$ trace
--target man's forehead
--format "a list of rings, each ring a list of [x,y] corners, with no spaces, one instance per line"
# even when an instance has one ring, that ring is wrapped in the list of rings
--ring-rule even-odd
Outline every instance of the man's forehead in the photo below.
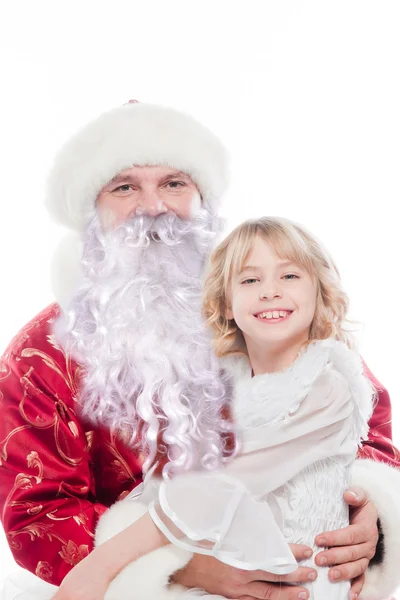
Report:
[[[132,180],[130,181],[136,180],[137,181],[145,179],[161,179],[166,177],[183,178],[192,181],[192,180],[189,174],[177,169],[166,166],[136,166],[126,169],[117,174],[111,179],[109,183],[116,183],[121,181]]]

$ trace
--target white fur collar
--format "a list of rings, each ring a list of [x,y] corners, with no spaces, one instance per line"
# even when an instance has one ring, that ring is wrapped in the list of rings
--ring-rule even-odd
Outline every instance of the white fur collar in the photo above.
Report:
[[[324,369],[329,366],[335,369],[343,375],[349,384],[355,404],[363,437],[367,435],[367,423],[372,411],[372,399],[373,391],[370,383],[363,375],[363,365],[360,356],[344,343],[331,338],[312,343],[299,353],[298,357],[290,367],[280,372],[263,374],[252,377],[251,368],[247,357],[241,356],[224,358],[224,366],[233,372],[235,383],[234,415],[240,428],[247,429],[267,424],[285,418],[296,411]]]

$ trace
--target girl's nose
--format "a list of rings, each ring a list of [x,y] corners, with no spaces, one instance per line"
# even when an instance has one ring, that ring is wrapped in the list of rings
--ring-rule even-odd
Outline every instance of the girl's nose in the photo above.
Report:
[[[260,292],[260,300],[269,300],[282,297],[282,294],[280,289],[275,285],[270,284],[268,285],[264,285],[261,291]]]

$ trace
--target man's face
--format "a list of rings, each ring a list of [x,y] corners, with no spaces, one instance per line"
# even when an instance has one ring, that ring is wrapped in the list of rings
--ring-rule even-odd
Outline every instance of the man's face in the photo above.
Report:
[[[189,175],[166,166],[135,166],[121,172],[102,188],[97,198],[97,206],[101,220],[104,225],[113,227],[118,225],[133,215],[145,215],[156,217],[164,213],[172,213],[182,219],[187,220],[196,212],[201,202],[199,190]]]
[[[207,450],[207,461],[217,464],[221,442],[218,430],[226,397],[219,364],[212,350],[210,335],[203,321],[201,309],[203,270],[220,226],[218,215],[200,206],[193,208],[193,198],[200,198],[197,189],[189,177],[166,167],[136,168],[124,172],[103,188],[98,199],[101,215],[96,211],[88,221],[83,234],[83,248],[80,277],[73,295],[57,326],[57,336],[63,346],[85,370],[84,386],[80,395],[80,405],[84,413],[92,420],[116,431],[125,431],[149,448],[144,470],[150,466],[159,449],[156,442],[165,418],[169,422],[164,434],[171,449],[173,469],[182,469],[198,458],[184,449],[183,442],[194,427],[186,406],[191,406],[199,432],[206,432],[207,438],[202,446]]]

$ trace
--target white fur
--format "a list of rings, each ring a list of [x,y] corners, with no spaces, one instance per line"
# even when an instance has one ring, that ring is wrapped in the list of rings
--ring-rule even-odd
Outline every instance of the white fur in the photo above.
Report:
[[[371,567],[366,574],[366,582],[359,600],[384,600],[391,598],[396,589],[400,584],[400,470],[383,463],[371,460],[356,460],[352,481],[352,486],[357,486],[364,489],[377,508],[384,535],[384,555],[382,563]]]
[[[81,265],[81,260],[83,248],[83,243],[79,236],[74,233],[69,233],[62,238],[57,247],[53,255],[51,265],[51,285],[54,297],[60,305],[63,310],[67,309],[83,275]]]
[[[215,208],[227,185],[228,173],[228,163],[226,151],[216,136],[204,126],[190,116],[172,109],[144,103],[123,105],[107,112],[88,124],[63,146],[57,156],[48,180],[46,199],[46,206],[55,221],[80,232],[94,211],[95,200],[102,187],[121,171],[132,166],[163,165],[178,169],[188,173],[199,187],[204,203]]]
[[[146,555],[126,566],[115,578],[110,584],[104,600],[174,600],[181,597],[186,588],[176,584],[169,585],[169,579],[171,575],[186,565],[192,557],[191,553],[170,544]],[[99,545],[126,528],[147,512],[147,506],[128,498],[115,504],[100,517],[95,536],[95,546]]]

